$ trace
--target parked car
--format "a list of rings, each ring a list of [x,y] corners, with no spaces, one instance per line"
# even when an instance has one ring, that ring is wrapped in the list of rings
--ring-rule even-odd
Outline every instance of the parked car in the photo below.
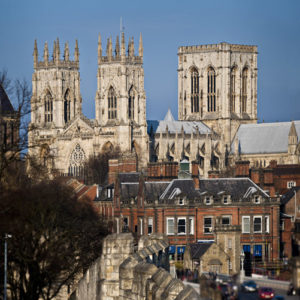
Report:
[[[273,299],[275,295],[275,293],[273,289],[269,287],[263,287],[259,288],[259,299]]]
[[[243,282],[241,286],[241,290],[245,292],[256,292],[258,288],[258,285],[252,280],[247,281]]]

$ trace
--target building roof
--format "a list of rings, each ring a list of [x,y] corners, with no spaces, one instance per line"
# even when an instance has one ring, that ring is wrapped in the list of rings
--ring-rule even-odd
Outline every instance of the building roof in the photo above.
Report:
[[[191,244],[189,245],[190,249],[191,257],[193,259],[198,259],[211,247],[213,243],[197,243],[195,244]]]
[[[300,190],[300,186],[296,187],[294,187],[288,190],[288,192],[283,195],[282,194],[281,200],[281,204],[284,205],[288,203],[290,199],[292,199],[294,197],[295,193],[296,192]]]
[[[200,196],[199,191],[195,190],[194,183],[192,179],[173,179],[168,185],[160,197],[160,200],[171,200],[175,198],[177,196],[182,195],[188,197],[188,199],[192,199],[196,198]]]
[[[123,173],[120,173],[118,174],[118,178],[120,183],[131,183],[136,182],[138,184],[141,173],[139,172],[127,172]]]
[[[211,134],[213,133],[211,129],[202,122],[200,121],[176,121],[173,116],[170,110],[168,110],[168,111],[164,119],[165,120],[149,120],[147,121],[148,129],[148,133],[165,133],[167,128],[169,133],[179,133],[183,130],[185,134],[199,133],[200,134]]]
[[[276,123],[245,124],[240,125],[235,137],[231,146],[231,152],[235,154],[235,140],[238,139],[239,146],[239,150],[240,154],[252,154],[275,153],[283,153],[288,152],[288,138],[292,123],[293,122],[278,122]],[[298,137],[300,137],[300,121],[294,121],[295,128],[297,133]]]
[[[2,85],[0,83],[0,114],[6,114],[13,113],[15,112],[13,107]]]
[[[254,182],[248,178],[218,178],[216,179],[201,179],[199,182],[199,190],[200,194],[207,193],[210,195],[217,196],[221,194],[231,195],[231,201],[238,201],[241,199],[250,199],[254,193],[268,198],[270,197],[258,186]]]

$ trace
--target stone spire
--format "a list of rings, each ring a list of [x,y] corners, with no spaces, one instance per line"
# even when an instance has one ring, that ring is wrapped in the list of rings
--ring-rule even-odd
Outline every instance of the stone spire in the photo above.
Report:
[[[297,144],[298,140],[298,137],[294,121],[292,121],[291,124],[288,137],[289,141],[289,145],[296,144]]]
[[[44,61],[47,65],[48,64],[49,58],[48,44],[49,43],[45,42],[44,49]]]
[[[57,37],[56,46],[56,60],[59,61],[60,59],[60,49],[59,40]]]
[[[34,60],[34,68],[36,68],[38,63],[38,53],[37,42],[35,39],[34,46],[34,50],[33,54]]]
[[[139,56],[142,57],[143,57],[143,47],[142,34],[140,33],[139,48]]]
[[[108,41],[107,42],[106,55],[108,59],[108,61],[111,61],[112,57],[112,39],[110,38],[106,40]]]
[[[53,61],[57,60],[56,59],[56,42],[54,39],[53,50]]]
[[[134,57],[134,41],[133,36],[130,40],[129,38],[128,51],[128,56],[133,57]]]
[[[125,50],[126,52],[125,48],[126,50],[125,43],[125,37],[124,32],[122,32],[121,45],[121,57],[125,58],[126,55]]]
[[[101,40],[101,36],[99,33],[98,40],[98,66],[101,62],[102,56],[102,47]]]
[[[78,41],[76,38],[75,47],[75,52],[74,56],[75,62],[77,62],[78,64],[79,60],[79,52]]]
[[[65,44],[64,55],[64,59],[65,61],[69,61],[69,46],[67,41]]]
[[[119,40],[119,36],[117,36],[116,41],[115,52],[115,56],[118,57],[120,56],[120,47]]]

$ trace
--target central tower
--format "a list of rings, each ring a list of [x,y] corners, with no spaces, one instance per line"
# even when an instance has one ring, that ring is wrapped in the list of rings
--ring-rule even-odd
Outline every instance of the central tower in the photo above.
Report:
[[[223,141],[229,149],[233,138],[240,124],[257,123],[257,46],[224,43],[209,45],[187,46],[179,47],[178,52],[178,116],[179,120],[203,121],[207,125],[222,136]]]
[[[121,35],[121,45],[117,36],[114,51],[111,38],[107,39],[106,56],[102,54],[102,45],[100,35],[98,41],[98,61],[97,84],[97,90],[95,100],[95,110],[96,120],[102,130],[101,134],[105,134],[105,131],[114,132],[114,137],[110,143],[119,145],[121,152],[128,151],[135,152],[143,166],[148,159],[148,142],[146,116],[146,99],[144,87],[143,50],[142,36],[140,36],[138,55],[135,55],[134,42],[133,38],[129,38],[127,52],[126,50],[124,33]]]

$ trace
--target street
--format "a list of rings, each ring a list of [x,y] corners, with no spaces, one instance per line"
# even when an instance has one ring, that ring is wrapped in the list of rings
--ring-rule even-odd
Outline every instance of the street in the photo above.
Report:
[[[244,300],[244,299],[247,300],[255,299],[255,300],[259,299],[258,294],[258,292],[253,293],[249,293],[239,292],[239,298],[237,299]],[[285,300],[298,300],[300,299],[299,296],[287,296],[285,290],[275,289],[274,288],[276,297],[278,295],[279,295],[283,296]]]

